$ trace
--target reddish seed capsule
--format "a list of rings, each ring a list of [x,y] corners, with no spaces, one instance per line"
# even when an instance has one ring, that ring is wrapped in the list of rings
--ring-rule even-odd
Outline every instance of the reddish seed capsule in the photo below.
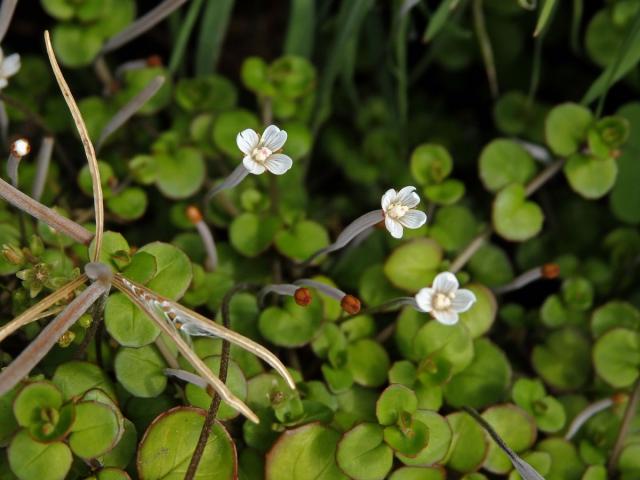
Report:
[[[619,405],[625,403],[628,399],[628,395],[618,392],[620,393],[616,393],[612,396],[612,400],[614,404],[615,405]]]
[[[560,267],[558,264],[554,263],[547,263],[542,266],[542,276],[547,279],[554,279],[558,277],[560,273]]]
[[[311,292],[306,288],[302,287],[297,289],[294,293],[294,298],[296,303],[301,306],[305,307],[309,305],[312,301],[312,297]]]
[[[150,67],[159,67],[163,65],[162,58],[158,55],[153,55],[147,58],[147,65]]]
[[[189,220],[192,224],[196,224],[200,222],[203,218],[202,214],[199,209],[195,206],[191,205],[186,208],[186,215]]]
[[[352,295],[347,294],[342,298],[341,302],[341,306],[344,311],[351,315],[355,315],[359,313],[361,308],[361,303],[359,299]]]

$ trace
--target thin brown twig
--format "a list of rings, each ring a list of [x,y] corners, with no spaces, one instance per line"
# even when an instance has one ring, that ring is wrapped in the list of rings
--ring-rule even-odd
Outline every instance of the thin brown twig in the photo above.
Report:
[[[207,413],[199,438],[184,479],[187,480],[193,480],[211,432],[221,401],[220,396],[216,393],[213,398]],[[242,291],[256,289],[255,285],[246,283],[242,283],[232,287],[225,295],[221,307],[223,326],[229,329],[230,325],[230,303],[234,295]],[[218,377],[222,382],[226,382],[229,361],[230,349],[230,344],[227,340],[223,340],[222,345],[220,368]]]
[[[635,416],[640,398],[640,377],[636,382],[631,396],[627,404],[622,421],[608,464],[608,468],[610,475],[613,475],[617,467],[618,461],[623,449],[624,443],[632,421]]]

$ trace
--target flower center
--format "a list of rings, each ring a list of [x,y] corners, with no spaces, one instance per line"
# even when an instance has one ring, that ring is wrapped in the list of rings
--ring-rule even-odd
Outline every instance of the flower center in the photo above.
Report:
[[[386,212],[390,217],[394,219],[398,219],[402,217],[406,214],[409,209],[408,207],[399,203],[393,203],[387,208]]]
[[[452,297],[444,293],[436,293],[433,298],[432,305],[435,310],[446,310],[451,306],[452,302]]]
[[[257,147],[253,150],[252,155],[253,159],[258,162],[263,163],[268,157],[272,155],[272,151],[266,147],[262,146],[263,147]]]

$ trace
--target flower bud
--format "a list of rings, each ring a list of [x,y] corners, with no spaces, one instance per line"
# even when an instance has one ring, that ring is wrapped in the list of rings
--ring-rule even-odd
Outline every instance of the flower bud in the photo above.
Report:
[[[342,298],[341,302],[341,306],[344,311],[351,315],[355,315],[359,313],[361,308],[361,303],[359,299],[352,295],[348,294]]]
[[[296,303],[301,306],[305,307],[309,305],[312,300],[312,296],[310,290],[306,288],[302,287],[296,290],[294,294],[294,298]]]
[[[74,340],[76,336],[74,332],[70,330],[68,330],[62,335],[58,341],[58,345],[63,348],[65,348],[69,347]]]
[[[2,247],[2,253],[6,260],[13,265],[20,266],[24,264],[25,260],[25,256],[20,248],[10,244],[4,244]]]
[[[159,67],[163,66],[163,62],[161,56],[156,54],[149,56],[146,60],[147,66],[150,67]]]
[[[203,217],[201,211],[196,206],[192,205],[191,205],[186,208],[186,215],[188,219],[191,223],[195,225],[203,220]]]
[[[558,264],[554,263],[547,263],[542,266],[542,276],[547,279],[554,279],[558,277],[560,273],[560,268]]]
[[[11,148],[11,154],[18,158],[21,158],[25,156],[30,152],[31,148],[29,143],[25,138],[20,138],[12,143]]]
[[[36,235],[32,235],[29,244],[29,248],[33,256],[37,257],[43,254],[44,252],[44,245],[42,239],[38,236]]]

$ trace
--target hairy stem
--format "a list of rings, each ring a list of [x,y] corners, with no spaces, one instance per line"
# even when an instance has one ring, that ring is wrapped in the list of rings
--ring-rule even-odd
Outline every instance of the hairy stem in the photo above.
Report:
[[[213,398],[209,408],[195,449],[185,476],[185,480],[193,480],[211,432],[221,401],[220,396],[216,393]],[[227,292],[223,299],[221,307],[223,326],[230,329],[230,303],[234,295],[242,291],[250,290],[256,287],[251,284],[243,283],[235,286]],[[222,340],[222,347],[220,367],[218,376],[222,382],[226,382],[229,361],[230,349],[230,343],[226,340]]]

